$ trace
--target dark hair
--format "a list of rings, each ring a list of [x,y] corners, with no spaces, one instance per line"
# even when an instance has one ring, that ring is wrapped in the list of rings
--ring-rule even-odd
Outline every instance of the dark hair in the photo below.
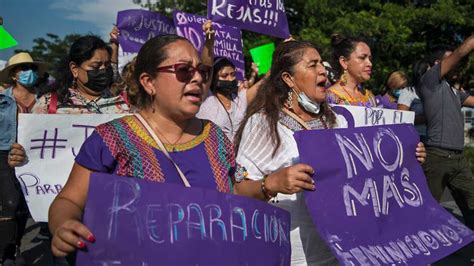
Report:
[[[58,75],[57,80],[57,90],[59,102],[65,102],[69,97],[69,88],[73,82],[73,76],[70,70],[69,64],[73,62],[78,65],[80,65],[84,62],[92,58],[96,50],[105,49],[108,53],[110,57],[111,53],[111,48],[100,38],[96,36],[91,35],[81,37],[74,41],[70,48],[69,52],[68,57],[64,59],[61,68],[57,71]]]
[[[186,39],[177,35],[161,35],[153,38],[147,41],[140,49],[134,64],[132,63],[129,71],[133,73],[127,81],[128,89],[128,93],[130,96],[130,103],[140,109],[146,108],[151,105],[152,99],[140,83],[140,75],[143,73],[147,73],[155,78],[157,73],[156,69],[162,62],[168,58],[168,54],[166,52],[166,47],[170,44],[180,40],[185,41],[189,43],[190,42]]]
[[[432,66],[437,62],[435,61],[441,60],[443,59],[446,52],[450,51],[454,51],[454,47],[447,45],[437,45],[430,48],[431,52],[428,58],[428,62],[430,66]]]
[[[358,43],[368,43],[365,39],[361,37],[344,37],[338,34],[331,34],[331,40],[332,52],[333,60],[332,65],[337,72],[339,78],[343,71],[342,67],[340,64],[339,59],[341,56],[349,60],[351,54],[355,49]]]
[[[210,88],[213,94],[217,93],[216,92],[216,87],[218,79],[219,79],[218,72],[224,68],[225,67],[231,67],[234,69],[236,69],[235,65],[229,59],[222,57],[218,57],[214,59],[213,72],[213,76]]]
[[[312,43],[305,41],[288,41],[280,44],[274,51],[272,64],[269,77],[258,91],[256,97],[248,107],[245,115],[236,134],[235,143],[236,151],[238,151],[244,128],[250,117],[258,112],[262,112],[266,115],[270,136],[275,145],[274,146],[273,157],[281,144],[282,143],[277,131],[277,126],[280,113],[288,97],[288,92],[292,89],[282,80],[282,73],[287,72],[294,75],[294,66],[300,62],[304,53],[305,49],[309,48],[316,49]],[[321,114],[326,116],[329,127],[333,127],[335,123],[335,115],[326,102],[321,103]]]
[[[430,67],[430,65],[428,61],[424,59],[423,59],[416,61],[413,66],[413,71],[412,78],[413,86],[415,89],[415,91],[419,97],[423,96],[420,94],[419,87],[421,83],[421,79],[423,75],[427,72]]]

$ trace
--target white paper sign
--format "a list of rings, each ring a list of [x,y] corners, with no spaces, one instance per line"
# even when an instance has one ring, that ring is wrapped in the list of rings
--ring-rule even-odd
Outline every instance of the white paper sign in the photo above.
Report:
[[[57,114],[53,115],[25,114],[19,114],[18,130],[18,142],[23,146],[28,157],[28,161],[25,165],[16,168],[16,174],[22,187],[31,215],[36,222],[48,222],[48,209],[53,200],[63,187],[67,180],[73,165],[75,157],[78,153],[82,144],[85,140],[93,131],[95,126],[123,116],[123,114],[97,114],[63,115]]]
[[[348,123],[348,127],[354,127],[375,126],[380,125],[401,124],[406,123],[410,124],[414,124],[415,113],[411,111],[405,111],[389,109],[377,108],[370,108],[358,106],[340,105],[331,105],[332,109],[337,113],[344,116]]]

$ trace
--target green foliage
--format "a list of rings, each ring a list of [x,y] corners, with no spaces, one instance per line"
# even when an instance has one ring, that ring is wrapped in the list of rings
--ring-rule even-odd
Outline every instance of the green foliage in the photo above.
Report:
[[[410,75],[412,64],[429,52],[430,48],[439,44],[459,45],[463,39],[473,33],[474,25],[474,13],[472,9],[472,0],[457,1],[453,0],[429,0],[399,1],[377,0],[286,0],[285,4],[291,33],[297,39],[309,40],[316,44],[325,60],[331,61],[330,35],[334,33],[352,36],[361,36],[367,39],[372,50],[374,67],[373,76],[366,86],[378,93],[382,87],[389,72],[402,69]],[[206,1],[184,0],[163,0],[152,5],[150,9],[164,12],[169,14],[171,10],[166,8],[171,6],[190,13],[206,14]],[[245,55],[247,64],[251,61],[248,49],[273,41],[277,43],[281,40],[269,36],[243,31]],[[473,57],[462,71],[463,75],[468,75],[466,80],[472,80]]]
[[[31,51],[28,51],[35,60],[44,62],[46,65],[49,73],[54,77],[58,77],[57,71],[61,69],[63,61],[68,55],[69,49],[73,42],[82,35],[75,34],[67,35],[61,39],[56,35],[48,33],[46,38],[36,38],[33,42],[35,43]]]
[[[294,38],[312,41],[319,49],[324,60],[331,61],[330,36],[334,33],[353,36],[361,36],[367,39],[372,50],[373,58],[373,78],[365,85],[378,93],[382,87],[388,73],[397,70],[403,70],[411,75],[411,64],[428,53],[433,46],[441,44],[459,45],[463,39],[472,34],[474,30],[474,13],[472,7],[472,0],[391,0],[286,0],[285,4],[290,30]],[[69,35],[62,39],[55,35],[49,33],[46,38],[35,39],[35,45],[31,51],[34,58],[47,62],[52,67],[57,66],[59,58],[63,56],[72,42],[79,35]],[[172,10],[176,9],[195,14],[206,15],[207,11],[207,0],[162,0],[158,1],[148,1],[142,6],[171,16]],[[270,42],[278,43],[283,40],[248,31],[243,31],[244,55],[249,70],[251,59],[248,49]],[[474,56],[471,56],[461,71],[465,83],[472,82],[473,76]]]

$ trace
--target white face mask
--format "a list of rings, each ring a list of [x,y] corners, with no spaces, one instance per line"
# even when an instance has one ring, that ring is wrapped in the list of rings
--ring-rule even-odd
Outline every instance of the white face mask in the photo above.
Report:
[[[298,102],[302,108],[309,112],[315,114],[319,114],[320,110],[320,104],[312,100],[303,92],[297,93],[296,90],[293,89],[293,90],[298,96]]]

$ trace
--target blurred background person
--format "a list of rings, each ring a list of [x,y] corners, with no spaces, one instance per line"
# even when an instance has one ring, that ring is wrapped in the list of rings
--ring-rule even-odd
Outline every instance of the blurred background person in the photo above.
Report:
[[[371,50],[367,43],[362,38],[344,37],[334,33],[331,37],[331,43],[333,50],[333,66],[337,71],[339,75],[339,80],[328,89],[327,96],[328,103],[333,104],[352,105],[370,107],[377,107],[375,97],[372,91],[363,87],[363,83],[369,80],[372,74],[372,57]]]
[[[35,86],[38,81],[38,77],[43,75],[45,69],[42,63],[34,61],[32,57],[27,53],[22,52],[15,55],[10,58],[7,65],[0,73],[0,82],[10,84],[5,90],[0,92],[0,200],[0,264],[10,260],[10,262],[15,261],[15,253],[19,253],[19,248],[26,224],[28,211],[20,185],[15,175],[14,168],[9,164],[9,160],[15,157],[12,149],[23,149],[21,146],[15,143],[17,138],[17,117],[19,113],[31,113],[33,105],[36,103],[36,93]]]

